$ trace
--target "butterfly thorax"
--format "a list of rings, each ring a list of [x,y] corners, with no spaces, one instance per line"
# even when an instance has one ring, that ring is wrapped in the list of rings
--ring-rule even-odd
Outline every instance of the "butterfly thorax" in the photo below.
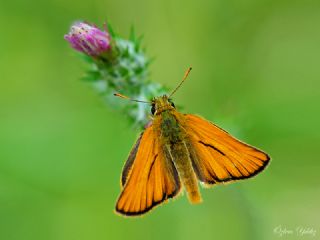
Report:
[[[181,123],[183,122],[183,115],[176,111],[173,103],[165,94],[163,96],[153,99],[152,108],[152,112],[154,115],[154,119],[153,124],[155,125],[155,129],[160,132],[161,140],[162,144],[175,144],[183,141],[185,137],[185,133],[182,129]]]
[[[200,193],[198,187],[196,177],[192,168],[192,163],[190,158],[190,154],[188,148],[189,141],[187,133],[184,129],[184,125],[185,119],[184,115],[175,110],[174,105],[167,97],[168,96],[164,96],[159,98],[155,99],[155,110],[153,122],[153,128],[156,132],[159,137],[159,143],[162,150],[167,160],[173,162],[175,167],[178,171],[179,177],[183,185],[186,189],[190,200],[195,203],[201,201]]]

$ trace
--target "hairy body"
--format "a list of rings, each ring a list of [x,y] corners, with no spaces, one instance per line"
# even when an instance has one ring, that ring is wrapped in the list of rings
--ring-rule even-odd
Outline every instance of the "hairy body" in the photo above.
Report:
[[[177,170],[180,180],[187,191],[189,200],[193,203],[201,202],[201,198],[198,185],[198,182],[192,166],[192,162],[191,155],[187,147],[190,146],[190,141],[188,135],[186,131],[183,127],[183,123],[185,122],[184,116],[178,112],[170,106],[167,106],[162,110],[161,114],[156,115],[153,121],[154,131],[160,132],[160,146],[162,150],[165,154],[166,159],[173,162],[175,167]]]

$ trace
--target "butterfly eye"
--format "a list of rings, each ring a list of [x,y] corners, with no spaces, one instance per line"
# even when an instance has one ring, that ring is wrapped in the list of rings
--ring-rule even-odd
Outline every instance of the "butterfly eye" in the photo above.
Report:
[[[175,105],[171,100],[170,98],[168,101],[173,108],[175,108]]]
[[[155,108],[155,104],[152,104],[151,110],[151,114],[154,115],[156,109]]]

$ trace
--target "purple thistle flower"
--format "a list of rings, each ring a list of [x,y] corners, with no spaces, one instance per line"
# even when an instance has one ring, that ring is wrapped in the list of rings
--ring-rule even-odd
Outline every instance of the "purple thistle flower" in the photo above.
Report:
[[[64,36],[64,40],[65,39],[71,44],[72,48],[91,56],[95,57],[100,56],[104,53],[110,49],[110,43],[111,39],[109,33],[101,30],[95,26],[85,23],[81,22],[77,22],[72,25],[69,33]]]

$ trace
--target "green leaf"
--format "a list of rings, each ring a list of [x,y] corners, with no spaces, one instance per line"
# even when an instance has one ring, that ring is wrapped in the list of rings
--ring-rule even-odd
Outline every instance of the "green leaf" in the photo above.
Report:
[[[144,37],[144,35],[142,35],[138,37],[135,41],[135,49],[138,53],[141,49],[141,43]]]
[[[89,70],[87,71],[85,76],[80,79],[84,81],[88,81],[90,82],[100,80],[102,77],[100,72],[98,71],[93,70]]]
[[[132,24],[130,28],[129,40],[135,43],[136,39],[134,26]]]
[[[107,24],[108,31],[112,38],[116,38],[117,36],[110,23],[109,21]]]
[[[149,67],[150,65],[151,64],[155,61],[156,57],[153,57],[149,59],[146,61],[146,67]]]
[[[87,55],[83,53],[77,52],[79,57],[85,61],[86,62],[91,64],[92,62],[93,64],[93,60],[92,57]]]

